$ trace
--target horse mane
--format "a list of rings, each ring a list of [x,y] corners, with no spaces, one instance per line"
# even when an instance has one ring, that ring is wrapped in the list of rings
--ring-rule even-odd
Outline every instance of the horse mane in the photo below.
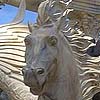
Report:
[[[78,30],[72,30],[72,32],[69,36],[66,34],[69,41],[71,47],[74,54],[74,56],[79,65],[78,68],[79,68],[80,78],[82,92],[83,98],[82,100],[86,100],[87,99],[91,100],[93,96],[93,95],[100,91],[99,88],[99,81],[97,77],[99,77],[100,72],[99,72],[98,68],[99,70],[99,61],[100,61],[99,57],[91,57],[88,55],[86,53],[87,48],[90,46],[91,42],[88,40],[92,37],[87,36],[87,38],[84,33]]]
[[[73,53],[72,48],[71,48],[69,43],[65,36],[60,32],[61,33],[58,33],[60,40],[59,49],[60,47],[60,53],[59,57],[60,61],[59,60],[60,64],[59,62],[60,69],[59,74],[63,73],[62,74],[61,78],[60,76],[60,81],[64,82],[65,80],[66,82],[66,87],[67,87],[66,89],[68,93],[66,95],[69,97],[66,99],[71,100],[81,100],[81,90],[79,78],[78,65],[79,64],[75,61]],[[63,76],[64,74],[65,76],[65,77]],[[74,81],[74,85],[73,83]]]

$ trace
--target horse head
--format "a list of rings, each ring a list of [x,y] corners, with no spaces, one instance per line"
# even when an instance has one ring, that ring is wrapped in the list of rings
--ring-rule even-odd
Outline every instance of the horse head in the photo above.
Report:
[[[69,47],[69,43],[63,34],[60,33],[62,32],[57,32],[57,30],[55,26],[53,25],[54,26],[46,27],[42,27],[35,29],[34,30],[30,35],[26,36],[25,41],[26,48],[25,57],[26,61],[26,65],[23,69],[24,81],[25,84],[30,87],[30,91],[34,94],[38,94],[39,96],[43,96],[43,95],[47,96],[50,100],[54,99],[58,100],[65,99],[65,98],[69,100],[77,100],[80,98],[79,91],[80,89],[79,80],[77,69],[77,64],[74,58],[73,53],[70,46]],[[42,100],[46,100],[48,99],[44,99]],[[61,93],[61,95],[58,94]],[[74,80],[74,85],[73,83]],[[67,92],[67,96],[66,94]]]
[[[55,74],[57,63],[57,58],[58,48],[57,50],[58,41],[57,36],[54,34],[56,33],[54,28],[52,27],[49,28],[41,28],[37,29],[25,38],[26,52],[25,56],[26,62],[26,67],[23,68],[24,79],[24,83],[29,86],[31,87],[31,92],[35,93],[36,94],[40,94],[46,81],[51,78],[52,81],[55,75],[52,74]],[[50,76],[54,75],[53,76],[53,77]],[[41,35],[40,33],[41,31]]]
[[[69,20],[66,20],[67,10],[65,10],[62,16],[55,21],[56,20],[52,21],[49,16],[42,20],[41,17],[42,15],[42,19],[45,12],[42,13],[44,14],[39,13],[38,21],[36,26],[34,26],[34,27],[29,24],[29,29],[31,33],[30,35],[26,36],[25,41],[26,48],[25,57],[26,61],[26,65],[23,69],[24,81],[25,84],[30,87],[31,92],[34,94],[38,94],[40,98],[39,100],[80,100],[80,87],[78,74],[77,69],[77,64],[74,58],[73,53],[68,41],[67,40],[62,31],[63,30],[65,29],[69,31],[70,27],[69,26]],[[43,9],[45,9],[45,6],[43,6]],[[42,3],[43,5],[46,3]],[[41,6],[40,4],[40,8],[42,8]],[[74,80],[74,85],[73,83]]]

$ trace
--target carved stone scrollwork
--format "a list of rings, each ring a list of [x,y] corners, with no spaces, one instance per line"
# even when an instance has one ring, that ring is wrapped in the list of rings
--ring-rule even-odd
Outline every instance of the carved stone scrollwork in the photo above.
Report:
[[[84,13],[82,13],[83,16],[80,21],[79,24],[80,29],[82,29],[82,30],[85,34],[94,38],[98,38],[99,33],[100,29],[100,19],[98,19],[96,15]]]
[[[83,33],[84,31],[85,35],[98,39],[98,38],[100,31],[100,16],[95,14],[89,13],[82,11],[73,11],[73,13],[72,11],[70,15],[69,13],[69,17],[70,17],[72,21],[73,19],[76,20],[77,24],[77,28],[79,28]]]

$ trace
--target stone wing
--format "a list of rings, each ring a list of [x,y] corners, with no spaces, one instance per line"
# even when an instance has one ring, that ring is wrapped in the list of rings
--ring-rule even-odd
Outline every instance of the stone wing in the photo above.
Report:
[[[29,92],[29,88],[28,87],[24,85],[23,80],[23,76],[21,71],[23,66],[25,66],[25,61],[24,57],[25,53],[25,46],[23,41],[26,35],[30,34],[29,33],[28,29],[26,25],[17,24],[15,25],[8,25],[0,26],[0,88],[6,92],[9,96],[11,100],[35,100],[35,98],[37,99],[36,97]]]

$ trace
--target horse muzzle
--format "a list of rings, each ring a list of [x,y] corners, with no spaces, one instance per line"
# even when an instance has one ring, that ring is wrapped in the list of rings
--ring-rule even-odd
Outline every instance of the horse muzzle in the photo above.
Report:
[[[42,68],[33,69],[23,68],[22,71],[24,77],[24,81],[25,85],[29,86],[30,88],[30,90],[32,93],[37,95],[38,94],[42,91],[42,84],[39,83],[41,83],[38,78],[38,75],[42,75],[44,73],[44,69]],[[41,76],[41,78],[42,78],[42,77]]]

